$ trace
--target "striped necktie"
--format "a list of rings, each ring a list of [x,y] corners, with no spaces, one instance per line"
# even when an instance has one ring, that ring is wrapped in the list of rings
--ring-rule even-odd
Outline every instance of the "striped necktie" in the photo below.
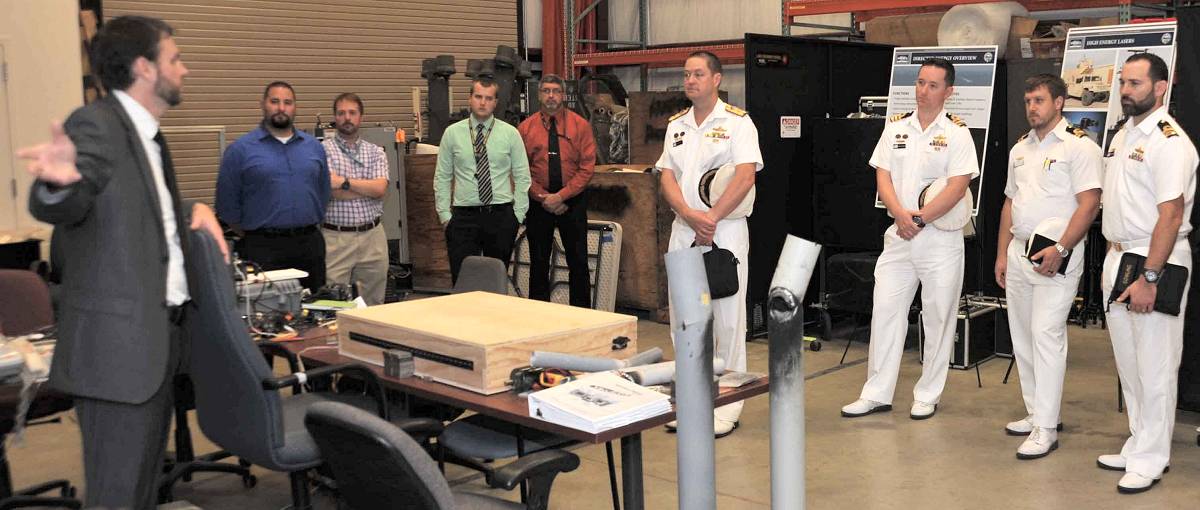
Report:
[[[486,150],[484,134],[484,126],[482,123],[477,126],[477,133],[473,142],[476,165],[476,174],[477,184],[481,205],[491,205],[493,194],[490,175],[490,167]]]

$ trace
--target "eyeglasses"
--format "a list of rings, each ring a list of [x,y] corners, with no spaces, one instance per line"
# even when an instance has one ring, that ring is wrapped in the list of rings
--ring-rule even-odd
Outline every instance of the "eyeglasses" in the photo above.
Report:
[[[560,95],[564,94],[563,89],[559,88],[540,88],[540,92],[547,95]]]

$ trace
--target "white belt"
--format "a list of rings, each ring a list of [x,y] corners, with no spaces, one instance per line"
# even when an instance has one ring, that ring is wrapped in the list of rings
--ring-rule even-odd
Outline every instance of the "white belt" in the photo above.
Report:
[[[1110,241],[1110,245],[1117,251],[1127,251],[1132,249],[1146,247],[1150,246],[1151,238],[1138,239],[1140,240],[1117,242],[1119,241]]]

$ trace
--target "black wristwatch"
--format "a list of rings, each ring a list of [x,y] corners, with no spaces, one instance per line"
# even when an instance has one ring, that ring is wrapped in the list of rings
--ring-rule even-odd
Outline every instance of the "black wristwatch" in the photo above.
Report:
[[[343,190],[350,190],[351,188],[350,182],[348,177],[344,177],[343,183],[341,184],[340,189]]]
[[[1161,275],[1160,270],[1156,270],[1147,268],[1144,269],[1143,276],[1148,283],[1152,284],[1156,284],[1159,279]]]

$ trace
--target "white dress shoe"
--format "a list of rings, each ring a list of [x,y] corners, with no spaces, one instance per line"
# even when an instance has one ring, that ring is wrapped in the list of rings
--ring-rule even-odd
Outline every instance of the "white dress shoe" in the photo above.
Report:
[[[740,426],[738,421],[730,421],[718,418],[714,418],[714,430],[715,438],[722,438],[729,435]]]
[[[850,418],[864,416],[872,413],[889,411],[892,409],[892,405],[865,399],[859,399],[854,402],[845,406],[841,410],[841,416]]]
[[[1104,455],[1100,455],[1097,459],[1097,466],[1102,469],[1116,471],[1124,471],[1126,467],[1126,462],[1125,458],[1118,454],[1106,454]]]
[[[1031,415],[1019,420],[1008,423],[1005,428],[1006,434],[1012,436],[1024,436],[1030,434],[1034,427],[1032,420],[1032,416]],[[1056,431],[1060,432],[1064,429],[1061,422],[1057,424]]]
[[[1027,438],[1018,449],[1016,457],[1021,460],[1029,460],[1044,457],[1054,450],[1058,448],[1057,431],[1048,428],[1034,427],[1032,431]]]
[[[1118,483],[1118,492],[1124,494],[1131,494],[1143,492],[1149,489],[1160,480],[1157,478],[1151,478],[1145,477],[1137,473],[1127,472]]]
[[[914,420],[923,420],[932,417],[935,413],[937,408],[937,404],[932,404],[924,402],[918,400],[913,402],[910,411],[910,418]]]
[[[1126,459],[1119,454],[1106,454],[1104,455],[1100,455],[1097,459],[1097,466],[1102,469],[1116,471],[1125,471],[1127,463],[1126,464]],[[1163,469],[1163,473],[1168,473],[1171,467],[1167,466]]]

